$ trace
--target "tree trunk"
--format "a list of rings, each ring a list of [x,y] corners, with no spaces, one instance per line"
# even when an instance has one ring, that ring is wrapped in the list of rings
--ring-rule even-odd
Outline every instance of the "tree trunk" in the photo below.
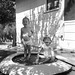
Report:
[[[13,33],[13,44],[12,45],[13,47],[16,46],[16,28]]]

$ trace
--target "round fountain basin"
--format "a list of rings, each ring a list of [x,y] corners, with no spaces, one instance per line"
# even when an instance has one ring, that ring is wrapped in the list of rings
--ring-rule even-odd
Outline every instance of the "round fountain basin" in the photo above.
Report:
[[[52,62],[50,60],[45,62],[46,63],[40,64],[34,64],[34,62],[35,62],[37,57],[37,53],[31,53],[31,56],[29,60],[28,61],[24,61],[24,57],[23,59],[24,55],[24,53],[23,53],[19,52],[21,53],[16,53],[9,56],[4,59],[0,64],[0,71],[5,74],[14,75],[55,75],[60,74],[61,75],[61,73],[68,72],[71,68],[71,66],[70,65],[59,60],[56,60]],[[40,62],[42,62],[47,59],[44,58],[40,58],[39,61]]]

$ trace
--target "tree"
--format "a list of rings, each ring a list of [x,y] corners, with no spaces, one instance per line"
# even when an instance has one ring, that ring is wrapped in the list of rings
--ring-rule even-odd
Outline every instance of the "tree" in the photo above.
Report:
[[[0,3],[0,23],[2,24],[10,22],[15,22],[16,17],[15,12],[16,11],[15,6],[16,4],[14,0],[1,0]]]
[[[15,22],[16,18],[16,7],[15,9],[16,5],[15,0],[0,0],[0,24],[2,24],[5,30],[6,24],[10,24],[11,22]],[[16,40],[16,34],[16,30],[12,28],[13,30],[14,31],[15,31],[14,33],[15,35],[13,35],[13,45],[14,43],[15,45],[16,41],[14,41],[15,38]],[[9,30],[8,29],[8,31],[9,31]],[[11,34],[12,34],[12,33],[11,32]]]

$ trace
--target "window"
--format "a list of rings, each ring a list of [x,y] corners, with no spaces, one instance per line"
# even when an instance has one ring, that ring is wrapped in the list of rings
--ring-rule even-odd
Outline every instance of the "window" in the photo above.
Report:
[[[51,11],[55,10],[59,8],[59,0],[46,0],[46,11]]]

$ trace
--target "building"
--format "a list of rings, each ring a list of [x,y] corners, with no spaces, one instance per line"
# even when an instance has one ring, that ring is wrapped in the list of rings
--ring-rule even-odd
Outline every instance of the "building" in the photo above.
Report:
[[[75,45],[74,47],[75,41],[75,29],[73,28],[75,28],[74,24],[75,26],[75,16],[72,15],[69,16],[71,17],[71,16],[74,18],[72,19],[71,19],[67,17],[65,19],[64,12],[64,11],[65,7],[67,7],[69,7],[64,5],[68,5],[68,4],[70,0],[17,0],[16,3],[17,8],[16,9],[16,22],[17,38],[17,42],[21,43],[20,42],[20,30],[23,25],[22,24],[22,18],[26,16],[30,19],[30,24],[29,28],[30,26],[34,31],[35,33],[34,38],[33,40],[34,44],[39,44],[40,41],[38,40],[42,39],[43,36],[46,35],[46,34],[51,36],[52,37],[56,32],[56,36],[59,37],[58,42],[59,46],[62,48],[71,49],[75,49]],[[73,11],[75,9],[73,4],[72,3],[73,7],[72,5],[72,9]],[[71,13],[69,12],[70,13],[71,15],[72,12],[71,10]],[[67,12],[69,11],[66,11],[65,12]],[[68,9],[70,8],[66,8]],[[63,37],[63,41],[62,39]]]

